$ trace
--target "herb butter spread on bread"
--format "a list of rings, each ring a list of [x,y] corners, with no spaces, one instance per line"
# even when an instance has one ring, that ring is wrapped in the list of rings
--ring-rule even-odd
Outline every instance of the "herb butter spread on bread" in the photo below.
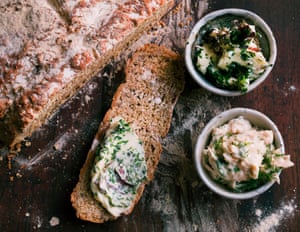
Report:
[[[94,195],[95,199],[101,203],[103,207],[107,209],[113,216],[120,216],[122,213],[130,208],[134,198],[136,197],[138,187],[147,177],[147,167],[146,165],[144,151],[142,143],[132,129],[129,124],[125,122],[122,118],[112,118],[109,129],[106,132],[103,141],[95,153],[94,165],[91,171],[91,189]]]
[[[127,63],[125,71],[125,82],[118,87],[112,101],[111,107],[106,113],[100,125],[84,164],[80,172],[79,180],[71,195],[71,201],[78,218],[97,223],[102,223],[109,220],[113,220],[122,215],[126,215],[130,214],[142,195],[145,185],[154,178],[154,174],[159,161],[162,150],[161,139],[167,135],[171,122],[173,110],[179,96],[184,88],[184,64],[181,57],[176,53],[165,47],[152,44],[146,44],[135,52]],[[114,167],[113,178],[119,178],[118,182],[122,181],[126,188],[135,185],[134,194],[130,194],[130,202],[126,202],[126,206],[120,212],[119,208],[115,211],[107,208],[93,193],[95,189],[105,192],[108,188],[99,187],[99,181],[96,181],[97,187],[93,186],[93,167],[99,158],[99,147],[104,147],[110,134],[114,124],[119,119],[120,124],[128,125],[132,131],[138,137],[138,144],[142,145],[146,167],[140,162],[137,167],[133,168],[131,160],[117,162],[120,166]],[[127,192],[123,197],[120,190],[117,195],[108,200],[107,196],[104,197],[104,202],[112,201],[109,207],[121,203],[112,198],[126,198]],[[139,169],[133,175],[127,176],[122,171],[121,163],[124,165],[127,171],[135,168]],[[103,169],[99,164],[103,176],[108,175]],[[144,167],[146,171],[145,179],[143,176]],[[140,154],[136,156],[141,160]],[[126,159],[122,155],[121,159]],[[135,179],[130,180],[131,176]],[[134,159],[133,156],[128,159]],[[120,189],[124,189],[123,185]]]

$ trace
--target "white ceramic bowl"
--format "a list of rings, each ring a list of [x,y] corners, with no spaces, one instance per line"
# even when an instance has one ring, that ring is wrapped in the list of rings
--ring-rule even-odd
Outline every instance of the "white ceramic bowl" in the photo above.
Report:
[[[271,30],[264,20],[254,13],[246,10],[240,9],[230,8],[212,12],[206,15],[197,22],[194,26],[186,42],[185,53],[185,60],[186,66],[190,74],[197,83],[201,86],[209,91],[219,95],[226,96],[236,96],[244,94],[253,90],[265,80],[271,71],[275,64],[277,53],[277,48],[275,39],[273,34]],[[192,58],[193,46],[198,34],[199,30],[208,22],[218,17],[222,16],[227,14],[235,15],[250,19],[254,23],[256,27],[263,31],[269,44],[269,52],[270,56],[266,59],[272,66],[267,67],[264,73],[257,79],[251,83],[247,91],[245,92],[229,90],[222,89],[217,87],[204,78],[196,69],[193,63]]]
[[[226,123],[230,120],[239,116],[242,116],[248,120],[254,125],[260,128],[269,129],[273,130],[276,149],[277,148],[281,147],[281,152],[284,153],[285,152],[284,143],[281,135],[276,125],[265,115],[255,110],[246,108],[233,108],[218,115],[211,120],[204,128],[198,138],[197,141],[194,152],[194,161],[198,174],[204,183],[214,192],[224,197],[232,199],[248,199],[256,196],[268,190],[274,183],[274,181],[271,181],[265,184],[254,190],[248,191],[249,192],[237,193],[229,190],[225,187],[223,185],[219,184],[212,179],[209,174],[202,165],[202,152],[206,147],[209,143],[211,133],[212,129],[222,125]]]

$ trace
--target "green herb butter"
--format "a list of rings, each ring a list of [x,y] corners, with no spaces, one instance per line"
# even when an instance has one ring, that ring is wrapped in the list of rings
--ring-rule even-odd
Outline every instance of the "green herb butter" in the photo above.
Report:
[[[217,86],[224,89],[235,90],[246,92],[250,84],[258,78],[265,70],[270,65],[267,60],[268,58],[268,47],[265,42],[264,35],[256,28],[254,24],[248,23],[245,19],[231,15],[225,15],[210,22],[200,30],[194,46],[193,60],[195,65],[199,72],[203,74],[208,80]]]
[[[96,200],[100,202],[112,215],[117,217],[127,210],[131,207],[136,196],[138,187],[147,177],[147,169],[144,151],[142,143],[132,129],[128,123],[121,118],[112,118],[110,127],[107,131],[103,143],[97,148],[94,164],[91,173],[91,189]]]

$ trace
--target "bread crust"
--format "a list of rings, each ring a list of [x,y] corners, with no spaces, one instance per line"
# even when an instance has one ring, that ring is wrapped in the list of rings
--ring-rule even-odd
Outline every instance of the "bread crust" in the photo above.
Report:
[[[179,96],[184,88],[184,74],[183,61],[179,55],[165,47],[152,44],[147,44],[135,52],[132,57],[127,63],[125,71],[125,82],[120,85],[116,91],[110,108],[106,113],[101,123],[85,162],[80,172],[79,180],[71,195],[71,201],[78,218],[97,223],[102,223],[106,221],[116,219],[105,210],[93,197],[90,188],[90,171],[94,160],[96,147],[102,140],[106,130],[108,129],[110,120],[115,117],[120,116],[130,123],[138,136],[143,142],[147,167],[147,174],[148,180],[141,184],[138,190],[138,193],[131,207],[125,214],[130,214],[141,197],[146,184],[154,178],[154,174],[159,161],[162,150],[161,139],[166,136],[171,124],[173,109]]]
[[[48,1],[28,0],[9,1],[3,0],[0,4],[0,98],[0,142],[12,146],[30,135],[39,127],[65,102],[71,97],[102,68],[113,58],[117,56],[150,27],[152,23],[156,22],[174,5],[174,0],[132,0],[114,1],[102,0],[90,1],[52,0]]]

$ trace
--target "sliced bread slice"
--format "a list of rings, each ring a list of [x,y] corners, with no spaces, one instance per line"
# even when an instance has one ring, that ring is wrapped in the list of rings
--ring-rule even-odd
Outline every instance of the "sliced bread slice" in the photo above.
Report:
[[[181,57],[179,55],[165,47],[152,44],[147,44],[135,52],[132,57],[127,63],[125,73],[126,77],[125,82],[120,85],[115,94],[110,108],[105,115],[93,142],[85,163],[80,171],[79,180],[71,195],[71,202],[76,211],[77,218],[97,223],[102,223],[106,221],[115,219],[99,202],[95,200],[90,189],[90,175],[94,160],[96,147],[101,143],[105,133],[109,127],[110,120],[115,117],[121,117],[130,124],[132,125],[135,132],[143,143],[147,168],[147,180],[140,185],[136,197],[132,203],[132,207],[123,214],[127,214],[131,213],[134,207],[141,197],[145,186],[148,181],[152,180],[162,152],[161,139],[166,136],[171,124],[173,109],[179,96],[184,88],[184,68]]]

